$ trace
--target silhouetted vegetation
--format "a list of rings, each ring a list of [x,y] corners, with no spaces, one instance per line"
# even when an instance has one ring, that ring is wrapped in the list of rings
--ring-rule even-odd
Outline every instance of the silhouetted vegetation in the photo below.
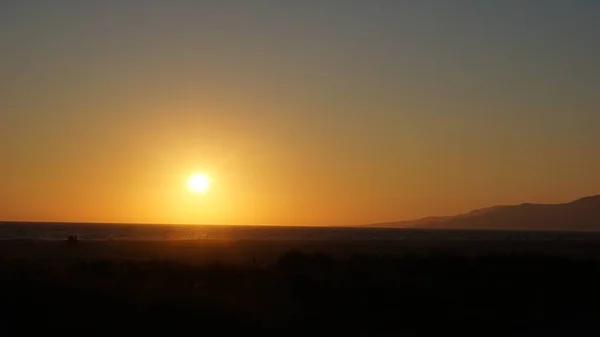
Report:
[[[37,332],[82,335],[258,335],[292,335],[419,336],[427,335],[518,336],[581,335],[582,331],[594,332],[597,328],[594,323],[599,311],[600,263],[594,260],[518,255],[490,255],[478,257],[466,257],[450,255],[358,255],[342,258],[291,250],[269,266],[212,264],[197,266],[171,261],[133,261],[99,260],[73,261],[4,260],[0,266],[1,304],[0,323],[6,331],[23,335]]]

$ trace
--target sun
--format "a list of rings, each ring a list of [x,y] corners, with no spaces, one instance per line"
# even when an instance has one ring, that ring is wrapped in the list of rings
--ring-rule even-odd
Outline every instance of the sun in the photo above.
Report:
[[[188,179],[187,185],[190,192],[195,193],[200,193],[208,191],[210,187],[210,179],[207,175],[200,173],[193,173]]]

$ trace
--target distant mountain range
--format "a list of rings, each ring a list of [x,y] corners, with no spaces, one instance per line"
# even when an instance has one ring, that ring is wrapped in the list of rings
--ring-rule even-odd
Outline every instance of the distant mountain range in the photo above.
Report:
[[[596,195],[579,199],[572,202],[560,204],[533,204],[527,203],[518,205],[498,206],[475,210],[467,213],[454,216],[430,217],[414,220],[395,222],[371,224],[364,226],[373,227],[418,228],[461,229],[485,229],[534,230],[600,230],[600,195]]]

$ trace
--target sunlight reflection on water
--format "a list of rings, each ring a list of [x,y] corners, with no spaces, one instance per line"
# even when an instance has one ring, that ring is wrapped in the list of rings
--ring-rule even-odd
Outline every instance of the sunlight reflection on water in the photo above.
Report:
[[[196,226],[184,225],[94,224],[76,224],[54,223],[37,224],[33,223],[1,223],[0,228],[0,239],[59,240],[63,240],[70,234],[77,235],[80,239],[89,240],[208,240],[213,239],[254,240],[349,241],[381,240],[402,241],[538,241],[561,240],[575,241],[600,239],[600,232],[562,232],[506,231],[468,230],[438,230],[352,227],[313,227],[269,226],[214,226],[200,225]]]

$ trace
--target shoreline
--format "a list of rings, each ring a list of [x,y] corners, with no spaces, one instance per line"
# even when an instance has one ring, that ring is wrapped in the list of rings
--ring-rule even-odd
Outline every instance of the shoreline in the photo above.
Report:
[[[200,240],[81,240],[75,244],[69,244],[64,240],[47,241],[43,240],[0,240],[0,260],[26,259],[31,260],[131,259],[142,260],[169,260],[194,264],[212,262],[243,264],[252,262],[271,263],[287,252],[295,250],[311,253],[321,253],[336,257],[349,257],[355,255],[388,256],[400,256],[409,254],[424,255],[482,256],[493,254],[522,254],[593,259],[600,259],[600,242],[594,241],[497,241],[493,242],[463,241],[429,241],[425,242],[389,240],[363,240],[345,241],[317,240],[308,241],[292,240],[242,240],[220,239],[204,239]]]

